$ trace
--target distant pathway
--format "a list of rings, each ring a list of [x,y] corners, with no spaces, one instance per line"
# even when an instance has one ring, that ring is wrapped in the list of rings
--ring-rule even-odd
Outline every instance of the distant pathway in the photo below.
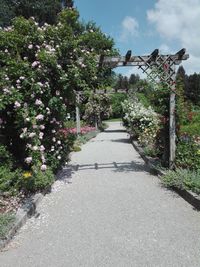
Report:
[[[56,182],[51,193],[45,196],[38,208],[38,213],[35,218],[31,218],[16,237],[10,244],[5,252],[0,253],[0,267],[108,267],[138,267],[142,266],[155,267],[167,266],[172,267],[200,267],[200,213],[196,211],[186,202],[174,193],[162,188],[157,177],[150,175],[147,171],[141,158],[128,141],[129,137],[119,123],[110,123],[110,126],[106,132],[100,134],[82,147],[82,151],[73,154],[71,164],[64,169],[65,179]]]

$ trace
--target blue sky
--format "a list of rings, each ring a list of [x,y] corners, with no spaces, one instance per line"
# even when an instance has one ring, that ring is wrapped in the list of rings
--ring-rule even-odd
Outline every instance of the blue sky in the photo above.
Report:
[[[190,55],[190,59],[183,63],[184,68],[188,74],[195,72],[200,73],[200,29],[199,25],[200,17],[200,0],[172,0],[168,1],[164,0],[123,0],[75,0],[75,5],[79,10],[81,19],[85,21],[94,21],[97,25],[101,27],[102,31],[108,34],[115,40],[116,46],[123,56],[130,48],[133,54],[140,55],[151,53],[155,48],[159,48],[162,54],[174,53],[184,47]],[[129,76],[132,73],[137,73],[142,74],[135,68],[119,68],[115,70]]]

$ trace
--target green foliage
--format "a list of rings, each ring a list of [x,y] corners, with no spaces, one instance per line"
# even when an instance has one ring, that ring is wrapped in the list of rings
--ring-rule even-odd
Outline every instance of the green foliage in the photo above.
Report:
[[[176,165],[181,168],[196,169],[200,168],[200,145],[197,143],[196,143],[194,139],[188,136],[182,137],[182,139],[181,141],[180,139],[177,145],[176,156]]]
[[[169,171],[163,176],[161,176],[161,179],[164,185],[168,187],[176,187],[180,189],[192,190],[194,192],[198,194],[200,194],[200,170],[193,171],[185,169],[177,169],[174,171]]]
[[[36,0],[17,0],[19,1],[11,0],[2,0],[0,4],[0,25],[3,26],[7,26],[11,24],[11,19],[12,19],[17,16],[22,16],[26,18],[35,17],[36,21],[40,23],[40,24],[44,24],[46,22],[50,24],[54,24],[55,23],[57,19],[57,15],[61,10],[61,1],[59,0],[42,0],[44,1]]]
[[[0,167],[3,166],[7,166],[8,168],[12,168],[13,163],[12,158],[12,157],[11,153],[8,152],[5,146],[0,144]]]
[[[8,166],[0,166],[0,191],[8,191],[12,193],[13,193],[17,190],[20,189],[20,185],[21,186],[19,181],[21,180],[22,176],[22,172],[18,169],[12,172]]]
[[[183,123],[180,127],[180,134],[182,135],[186,134],[190,136],[190,137],[199,136],[200,136],[200,113],[199,109],[194,110],[196,111],[191,111],[187,113],[187,119],[185,119]]]
[[[126,98],[127,100],[127,95],[123,93],[116,93],[112,95],[111,98],[112,115],[113,118],[118,118],[122,117],[123,110],[122,109],[122,103]]]
[[[144,147],[143,149],[146,156],[153,157],[153,158],[157,157],[160,153],[160,151],[154,146],[155,147],[146,146],[148,147]]]
[[[137,92],[136,95],[140,102],[147,108],[151,105],[149,98],[146,96],[147,95],[141,92]]]
[[[185,133],[191,136],[200,136],[200,121],[195,123],[190,123],[187,125],[182,125],[180,130],[181,130],[182,135],[183,134]]]
[[[32,175],[32,176],[25,178],[27,177],[23,177],[22,185],[26,190],[34,192],[37,191],[43,190],[49,187],[53,182],[55,178],[53,172],[49,169],[48,168],[45,172],[40,170],[35,170]]]
[[[116,90],[119,89],[123,89],[127,90],[131,88],[136,88],[138,83],[140,80],[140,79],[139,75],[131,74],[130,78],[126,77],[128,76],[122,76],[124,75],[120,74],[116,77],[116,79],[114,87]]]
[[[73,151],[76,152],[77,152],[81,151],[81,147],[80,146],[74,145],[73,147]]]
[[[15,12],[14,8],[12,4],[12,1],[8,0],[1,0],[0,3],[0,27],[4,27],[5,26],[10,25],[11,19],[14,18],[15,14]]]
[[[6,234],[7,235],[10,228],[10,227],[14,221],[15,220],[15,216],[12,214],[11,213],[3,214],[0,213],[0,239],[2,239],[6,238]]]

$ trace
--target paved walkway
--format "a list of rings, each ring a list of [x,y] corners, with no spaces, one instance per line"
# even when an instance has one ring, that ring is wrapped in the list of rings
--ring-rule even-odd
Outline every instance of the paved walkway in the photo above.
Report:
[[[51,193],[46,196],[39,206],[36,218],[31,218],[16,237],[10,244],[5,252],[0,253],[0,267],[7,267],[93,267],[131,267],[150,266],[196,267],[200,267],[200,214],[181,198],[174,193],[161,187],[158,178],[149,174],[146,169],[142,160],[128,141],[128,135],[123,130],[119,123],[111,123],[109,129],[84,145],[81,152],[74,153],[72,157],[71,166],[67,166],[64,171],[65,179],[56,182]]]

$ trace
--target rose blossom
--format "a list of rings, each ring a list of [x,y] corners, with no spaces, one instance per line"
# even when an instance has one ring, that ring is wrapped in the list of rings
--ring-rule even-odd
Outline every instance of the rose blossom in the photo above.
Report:
[[[41,167],[42,172],[43,171],[46,171],[47,167],[44,163]]]
[[[44,164],[46,161],[46,160],[44,156],[45,155],[41,155],[41,159]]]
[[[29,164],[32,162],[32,157],[27,157],[26,159],[25,157],[25,161],[28,165]]]
[[[31,44],[29,44],[28,49],[32,49],[33,47],[33,45]]]
[[[40,147],[40,151],[42,152],[46,149],[45,148],[42,144]]]
[[[21,104],[17,101],[15,101],[14,106],[14,108],[20,108],[21,106]]]
[[[33,132],[29,134],[29,137],[32,138],[37,134]]]
[[[41,100],[40,99],[36,99],[35,103],[38,107],[39,106],[43,104]]]
[[[44,115],[40,114],[36,116],[36,120],[43,120],[44,119]]]
[[[41,132],[39,134],[39,139],[43,139],[44,134],[45,133]]]
[[[38,61],[34,61],[32,64],[32,66],[33,68],[39,65],[40,62]]]
[[[44,125],[40,125],[39,127],[42,131],[43,129],[44,131],[45,127]]]
[[[41,88],[43,85],[41,82],[37,82],[37,86],[38,84]]]

